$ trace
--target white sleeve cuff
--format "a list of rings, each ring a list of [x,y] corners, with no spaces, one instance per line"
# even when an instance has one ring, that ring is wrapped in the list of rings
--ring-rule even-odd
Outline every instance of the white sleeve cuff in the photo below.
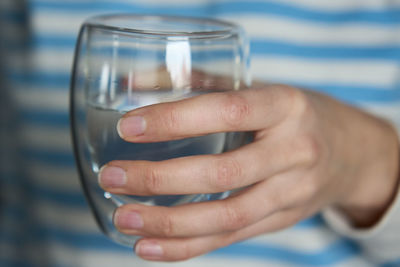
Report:
[[[322,214],[327,223],[337,232],[358,242],[367,256],[376,261],[381,262],[391,261],[400,259],[400,185],[394,200],[391,205],[379,221],[378,223],[371,227],[366,229],[358,229],[352,226],[348,218],[344,214],[337,210],[332,208],[325,209]]]

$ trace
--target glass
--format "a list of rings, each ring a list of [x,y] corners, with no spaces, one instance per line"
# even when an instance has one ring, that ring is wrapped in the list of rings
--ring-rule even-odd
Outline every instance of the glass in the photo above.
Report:
[[[117,231],[112,222],[113,213],[118,206],[129,203],[171,206],[193,202],[221,199],[226,197],[231,193],[159,196],[138,196],[114,195],[104,191],[98,186],[97,177],[100,167],[112,160],[147,160],[156,161],[193,155],[219,153],[239,147],[246,139],[246,133],[219,133],[173,141],[139,144],[125,142],[118,135],[116,128],[117,122],[124,113],[133,109],[147,105],[191,97],[205,93],[237,90],[247,87],[249,83],[247,71],[249,65],[248,44],[243,32],[240,28],[232,24],[216,20],[180,17],[127,15],[107,15],[90,18],[82,25],[76,47],[71,84],[70,109],[72,135],[75,155],[84,191],[96,219],[103,232],[118,243],[132,245],[139,237],[125,235]]]

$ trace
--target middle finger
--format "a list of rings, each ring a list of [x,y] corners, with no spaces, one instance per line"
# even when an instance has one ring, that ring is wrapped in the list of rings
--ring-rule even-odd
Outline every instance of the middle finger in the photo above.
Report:
[[[272,140],[265,140],[252,143],[233,151],[216,155],[203,155],[177,158],[158,162],[144,161],[112,161],[100,170],[99,181],[104,190],[116,194],[126,194],[143,196],[152,195],[175,195],[186,194],[217,193],[251,185],[295,166],[302,162],[298,153],[292,153],[292,146],[287,142]]]

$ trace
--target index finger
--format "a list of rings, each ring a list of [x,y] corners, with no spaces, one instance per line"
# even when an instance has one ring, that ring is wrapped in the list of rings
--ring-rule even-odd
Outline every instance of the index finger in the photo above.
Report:
[[[262,89],[251,89],[233,92],[213,93],[209,93],[178,101],[152,105],[133,110],[127,113],[122,117],[117,126],[119,135],[126,141],[135,142],[152,142],[179,139],[213,133],[240,131],[252,131],[269,127],[281,121],[290,109],[293,96],[296,89],[284,86],[269,86]]]

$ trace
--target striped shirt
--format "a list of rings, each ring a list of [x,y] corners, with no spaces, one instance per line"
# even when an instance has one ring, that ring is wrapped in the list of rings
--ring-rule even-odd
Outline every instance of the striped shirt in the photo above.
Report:
[[[74,48],[79,27],[86,18],[96,14],[129,12],[144,14],[159,14],[214,17],[234,22],[243,26],[251,39],[252,77],[263,81],[284,83],[325,93],[389,120],[400,130],[400,1],[358,0],[315,1],[309,0],[185,0],[1,0],[0,5],[0,87],[0,266],[54,266],[58,267],[99,266],[165,266],[159,263],[146,262],[133,255],[132,249],[115,244],[100,232],[84,199],[73,158],[69,130],[68,107],[69,84]],[[352,229],[336,212],[327,211],[280,232],[267,234],[217,250],[208,254],[173,266],[339,266],[400,266],[400,227],[394,227],[400,220],[400,201],[399,196],[386,216],[375,228],[363,232]]]

